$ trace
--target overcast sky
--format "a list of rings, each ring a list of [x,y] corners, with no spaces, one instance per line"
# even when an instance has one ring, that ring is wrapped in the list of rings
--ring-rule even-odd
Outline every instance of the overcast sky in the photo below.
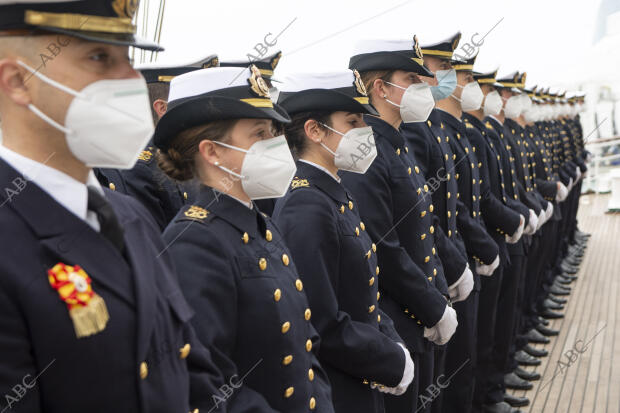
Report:
[[[410,38],[416,33],[422,45],[446,38],[459,30],[463,32],[462,44],[477,32],[481,37],[488,32],[476,63],[476,70],[485,71],[500,66],[500,74],[516,70],[527,71],[529,85],[540,84],[569,87],[573,81],[577,84],[592,64],[586,57],[592,46],[600,0],[575,1],[547,0],[492,1],[488,0],[464,1],[460,0],[381,0],[313,0],[309,1],[271,0],[256,1],[242,0],[211,1],[206,0],[167,0],[161,43],[167,50],[158,57],[158,62],[183,63],[217,52],[221,60],[246,58],[247,53],[256,54],[254,48],[270,32],[269,41],[287,27],[268,52],[284,51],[275,75],[291,71],[325,71],[346,68],[354,44],[358,39],[379,38]],[[160,0],[150,0],[150,10],[154,11]]]

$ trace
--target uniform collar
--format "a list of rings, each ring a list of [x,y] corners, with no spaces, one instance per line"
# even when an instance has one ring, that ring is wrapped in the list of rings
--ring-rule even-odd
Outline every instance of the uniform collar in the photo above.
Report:
[[[220,218],[225,220],[243,232],[247,232],[252,238],[257,238],[259,233],[258,228],[258,219],[256,207],[251,209],[244,203],[226,194],[208,186],[201,185],[198,194],[194,203]]]
[[[335,176],[329,171],[324,167],[308,160],[303,159],[299,159],[298,165],[300,162],[308,164],[324,172],[334,179],[337,183],[341,183],[341,178],[337,175]]]
[[[315,165],[301,160],[297,162],[297,176],[302,179],[307,179],[310,184],[317,187],[335,200],[341,203],[347,203],[349,199],[344,187],[339,183],[329,174],[316,167]]]
[[[463,120],[468,122],[475,126],[479,131],[483,131],[485,128],[484,123],[473,115],[467,113],[463,113]]]
[[[99,230],[99,223],[95,214],[87,209],[88,199],[87,187],[92,186],[103,196],[105,196],[103,191],[92,170],[89,173],[87,183],[85,184],[76,180],[72,177],[58,170],[24,156],[5,147],[0,144],[0,158],[4,159],[8,164],[20,173],[25,181],[34,183],[61,205],[76,216],[87,223],[96,230]]]
[[[456,130],[461,130],[463,127],[463,122],[459,119],[455,117],[451,114],[441,109],[437,109],[437,113],[438,112],[441,119],[446,123]]]
[[[388,123],[382,119],[376,116],[364,115],[364,120],[367,125],[371,126],[376,135],[380,136],[386,139],[395,149],[400,148],[404,146],[404,139],[400,132]]]
[[[496,118],[496,117],[492,115],[488,115],[487,117],[494,121],[501,126],[503,126],[503,123]]]

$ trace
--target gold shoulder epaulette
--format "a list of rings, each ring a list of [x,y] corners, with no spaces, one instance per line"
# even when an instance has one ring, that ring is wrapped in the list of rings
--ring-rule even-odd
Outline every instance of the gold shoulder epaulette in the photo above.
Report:
[[[291,189],[295,189],[303,187],[309,187],[310,185],[307,179],[300,179],[296,177],[292,182],[291,185]]]

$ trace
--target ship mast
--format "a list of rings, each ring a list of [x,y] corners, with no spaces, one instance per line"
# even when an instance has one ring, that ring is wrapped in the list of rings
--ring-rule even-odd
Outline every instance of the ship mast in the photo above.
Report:
[[[166,0],[142,0],[139,4],[137,12],[134,17],[134,22],[138,27],[138,35],[145,39],[153,40],[156,43],[160,43],[166,6]],[[157,61],[158,56],[158,52],[154,52],[142,50],[137,50],[132,48],[131,54],[134,64],[152,62]]]

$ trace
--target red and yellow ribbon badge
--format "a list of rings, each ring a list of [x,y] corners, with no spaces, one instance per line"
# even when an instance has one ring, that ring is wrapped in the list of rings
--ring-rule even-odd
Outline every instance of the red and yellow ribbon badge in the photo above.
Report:
[[[91,279],[85,271],[78,265],[70,266],[58,262],[52,269],[48,270],[48,277],[50,284],[58,293],[62,301],[66,303],[78,338],[86,337],[100,332],[104,330],[109,319],[109,316],[105,302],[100,296],[93,291],[91,284]]]

